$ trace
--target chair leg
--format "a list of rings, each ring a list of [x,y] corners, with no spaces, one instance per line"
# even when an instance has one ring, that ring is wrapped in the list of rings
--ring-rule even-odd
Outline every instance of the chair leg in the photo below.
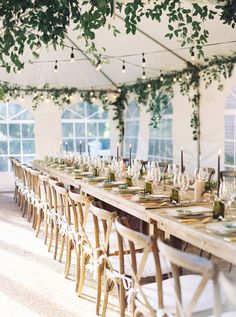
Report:
[[[69,274],[71,263],[71,239],[70,241],[69,237],[67,237],[67,250],[66,259],[65,274],[65,278],[67,278]]]
[[[102,278],[102,266],[100,265],[97,269],[97,290],[96,307],[96,314],[99,315],[99,313],[101,302],[101,294]]]
[[[105,283],[104,297],[103,306],[102,313],[102,317],[105,317],[106,315],[108,300],[110,288],[110,284],[113,282],[111,281],[110,280],[106,278]]]
[[[54,232],[53,227],[53,221],[54,220],[50,219],[50,225],[49,223],[50,229],[50,234],[48,248],[48,252],[52,251],[51,250],[53,237],[53,230]]]
[[[37,216],[36,231],[36,237],[38,237],[40,230],[42,219],[42,212],[40,208],[39,213]]]
[[[25,197],[21,197],[22,203],[22,211],[23,209],[22,217],[26,217],[25,216],[27,212],[27,206],[28,208],[27,203],[27,199],[26,201]]]
[[[75,288],[76,293],[78,292],[80,280],[80,270],[81,272],[80,263],[80,247],[78,246],[79,247],[75,247],[76,257],[76,290]]]
[[[55,241],[54,256],[54,260],[56,260],[57,256],[58,247],[59,233],[59,228],[57,223],[55,226]]]
[[[125,317],[126,301],[126,292],[123,285],[122,281],[120,281],[119,291],[120,305],[120,317]]]
[[[79,297],[82,293],[83,288],[84,284],[86,269],[86,255],[82,250],[82,255],[81,268],[80,279],[79,284],[78,291],[77,293]]]
[[[32,216],[33,218],[32,223],[32,227],[35,231],[36,228],[37,222],[37,209],[33,204],[32,206]]]
[[[62,259],[64,251],[65,240],[65,236],[61,236],[61,246],[59,258],[59,262],[62,262]]]
[[[46,215],[45,220],[45,233],[44,244],[46,245],[47,244],[48,234],[48,226],[49,228],[48,223],[48,215]]]

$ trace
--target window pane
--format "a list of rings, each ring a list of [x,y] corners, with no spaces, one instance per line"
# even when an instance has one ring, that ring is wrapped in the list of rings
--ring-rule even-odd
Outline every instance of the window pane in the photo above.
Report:
[[[155,140],[151,139],[149,141],[149,150],[148,154],[150,155],[154,155],[155,147]]]
[[[26,164],[31,163],[34,159],[36,157],[32,156],[23,156],[23,163]]]
[[[22,142],[23,146],[23,154],[34,154],[35,152],[35,142],[32,140],[25,140]]]
[[[95,118],[94,114],[99,111],[99,107],[97,105],[91,104],[86,104],[86,116],[88,117],[93,116],[91,117]]]
[[[107,123],[99,123],[99,136],[102,137],[109,137],[109,124]]]
[[[171,140],[167,140],[166,143],[166,157],[168,158],[172,158],[173,156],[173,145]]]
[[[166,122],[166,136],[167,138],[171,138],[172,136],[172,120],[171,119],[167,119]]]
[[[88,133],[87,131],[88,137],[96,137],[97,135],[97,124],[95,123],[88,123],[87,127],[88,131]]]
[[[7,142],[5,141],[0,141],[0,155],[7,154],[8,154],[7,146]]]
[[[14,139],[20,139],[21,137],[20,128],[20,124],[9,124],[9,138]]]
[[[83,123],[75,123],[75,136],[78,137],[85,137],[85,124]]]
[[[102,150],[106,150],[110,148],[110,139],[99,139],[99,140],[101,143],[101,148]]]
[[[225,164],[230,165],[234,165],[234,143],[232,142],[225,142]]]
[[[62,123],[62,137],[71,138],[73,137],[73,123]]]
[[[6,140],[7,138],[7,125],[5,124],[0,124],[0,139],[2,140]]]
[[[64,151],[68,150],[70,152],[74,152],[74,144],[73,139],[66,139],[68,140],[63,140],[63,147]],[[67,147],[66,145],[67,142]]]
[[[0,120],[4,118],[5,120],[7,116],[7,108],[6,104],[0,104]]]
[[[22,124],[22,137],[25,138],[34,138],[34,124]]]
[[[81,146],[81,151],[84,152],[85,152],[85,144],[86,146],[85,141],[84,139],[76,139],[76,152],[79,153],[80,153],[80,141],[82,141]]]
[[[12,155],[16,154],[20,154],[21,152],[21,142],[19,141],[17,141],[13,140],[15,141],[11,141],[9,142],[9,146],[10,154]]]
[[[234,116],[232,115],[229,115],[225,116],[225,139],[234,139],[234,135],[235,123]]]
[[[166,141],[162,140],[160,142],[160,156],[165,157],[165,142]]]
[[[7,172],[8,170],[8,161],[7,157],[0,157],[0,171],[3,172]]]

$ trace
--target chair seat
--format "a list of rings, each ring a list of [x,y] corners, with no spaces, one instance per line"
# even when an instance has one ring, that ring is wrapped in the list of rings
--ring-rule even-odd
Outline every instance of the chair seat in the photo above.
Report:
[[[155,269],[155,265],[154,258],[152,253],[151,252],[148,256],[143,272],[142,276],[143,278],[148,277],[155,276],[156,272]],[[131,258],[129,254],[125,254],[124,257],[125,274],[128,276],[132,276],[131,262]],[[118,272],[119,272],[119,256],[110,256],[109,259],[113,269]],[[160,256],[161,267],[162,269],[162,274],[166,274],[171,272],[171,270],[170,265],[166,264],[166,262],[162,256]],[[141,266],[140,265],[143,255],[143,253],[136,253],[137,268]]]
[[[198,275],[184,275],[180,277],[181,288],[181,292],[183,304],[183,308],[187,307],[191,300],[194,292],[201,281],[202,277]],[[214,307],[214,289],[213,282],[209,281],[205,287],[203,291],[194,308],[194,313],[208,310]],[[175,279],[171,278],[163,281],[163,289],[164,307],[166,311],[170,313],[174,313],[176,308],[174,292],[174,280]],[[152,283],[141,286],[143,291],[149,302],[152,307],[158,311],[157,292],[157,283]],[[143,303],[143,298],[138,289],[136,297],[139,302]]]

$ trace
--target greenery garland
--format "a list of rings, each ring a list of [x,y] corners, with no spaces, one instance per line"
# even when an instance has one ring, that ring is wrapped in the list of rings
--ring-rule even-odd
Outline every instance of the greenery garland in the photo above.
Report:
[[[0,66],[5,67],[8,72],[12,70],[17,71],[24,67],[25,60],[23,58],[25,51],[28,46],[31,50],[34,58],[39,56],[39,50],[42,45],[57,47],[64,47],[69,28],[72,27],[78,38],[84,38],[88,53],[94,54],[95,58],[98,59],[100,55],[96,50],[94,41],[96,31],[105,26],[112,31],[115,36],[120,32],[112,23],[110,17],[120,12],[124,17],[126,33],[130,33],[135,34],[138,26],[142,19],[145,18],[160,22],[165,18],[167,18],[168,31],[166,35],[169,39],[176,37],[181,43],[181,47],[188,46],[191,54],[203,56],[203,47],[207,42],[209,35],[208,30],[203,28],[203,22],[206,20],[211,20],[220,15],[222,22],[234,28],[236,19],[236,9],[235,0],[221,1],[223,0],[217,0],[218,5],[214,6],[212,11],[207,5],[197,3],[191,3],[186,7],[185,2],[181,0],[165,0],[148,2],[140,0],[135,0],[125,3],[112,0],[57,0],[51,1],[49,6],[47,0],[36,0],[32,1],[26,0],[17,1],[13,0],[5,0],[0,2],[0,16],[2,24],[0,40]]]
[[[123,141],[124,131],[124,111],[127,104],[129,95],[133,94],[136,99],[138,104],[144,105],[151,114],[151,125],[156,128],[158,127],[164,112],[168,106],[169,101],[173,98],[174,94],[173,87],[177,82],[179,85],[180,93],[188,98],[193,110],[190,124],[193,130],[193,139],[198,141],[200,134],[200,124],[199,113],[200,97],[199,88],[201,81],[207,89],[213,82],[218,82],[218,90],[223,90],[222,78],[231,78],[236,61],[236,53],[230,56],[217,56],[210,59],[206,59],[204,64],[192,66],[190,63],[183,69],[179,71],[169,72],[161,74],[158,78],[147,80],[137,80],[137,82],[131,85],[123,85],[119,87],[117,91],[100,91],[96,92],[91,90],[83,91],[76,88],[51,88],[46,84],[41,90],[36,87],[27,87],[23,88],[19,86],[6,83],[2,84],[0,90],[0,99],[7,101],[11,99],[21,98],[21,94],[33,95],[33,108],[36,109],[39,104],[46,98],[53,100],[55,104],[61,107],[66,104],[71,104],[71,98],[73,94],[80,93],[82,100],[91,103],[97,102],[99,99],[102,103],[105,110],[112,106],[114,114],[114,118],[117,122],[117,127],[120,132],[120,141]]]

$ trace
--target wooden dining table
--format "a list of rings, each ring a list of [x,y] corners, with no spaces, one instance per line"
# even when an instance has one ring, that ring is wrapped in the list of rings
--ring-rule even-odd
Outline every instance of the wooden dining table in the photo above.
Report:
[[[67,185],[80,189],[80,191],[101,201],[141,220],[148,224],[152,229],[153,227],[169,235],[178,241],[184,241],[198,248],[216,256],[232,264],[236,264],[236,238],[231,238],[215,234],[207,230],[207,224],[203,222],[201,218],[190,221],[186,221],[182,219],[171,216],[169,207],[153,208],[148,207],[141,203],[132,199],[132,195],[121,195],[110,189],[104,188],[95,184],[90,182],[86,182],[82,179],[78,179],[74,176],[70,174],[45,165],[43,161],[36,160],[32,162],[33,167],[51,176],[57,177],[57,179]],[[209,219],[208,223],[214,221],[213,219]]]

